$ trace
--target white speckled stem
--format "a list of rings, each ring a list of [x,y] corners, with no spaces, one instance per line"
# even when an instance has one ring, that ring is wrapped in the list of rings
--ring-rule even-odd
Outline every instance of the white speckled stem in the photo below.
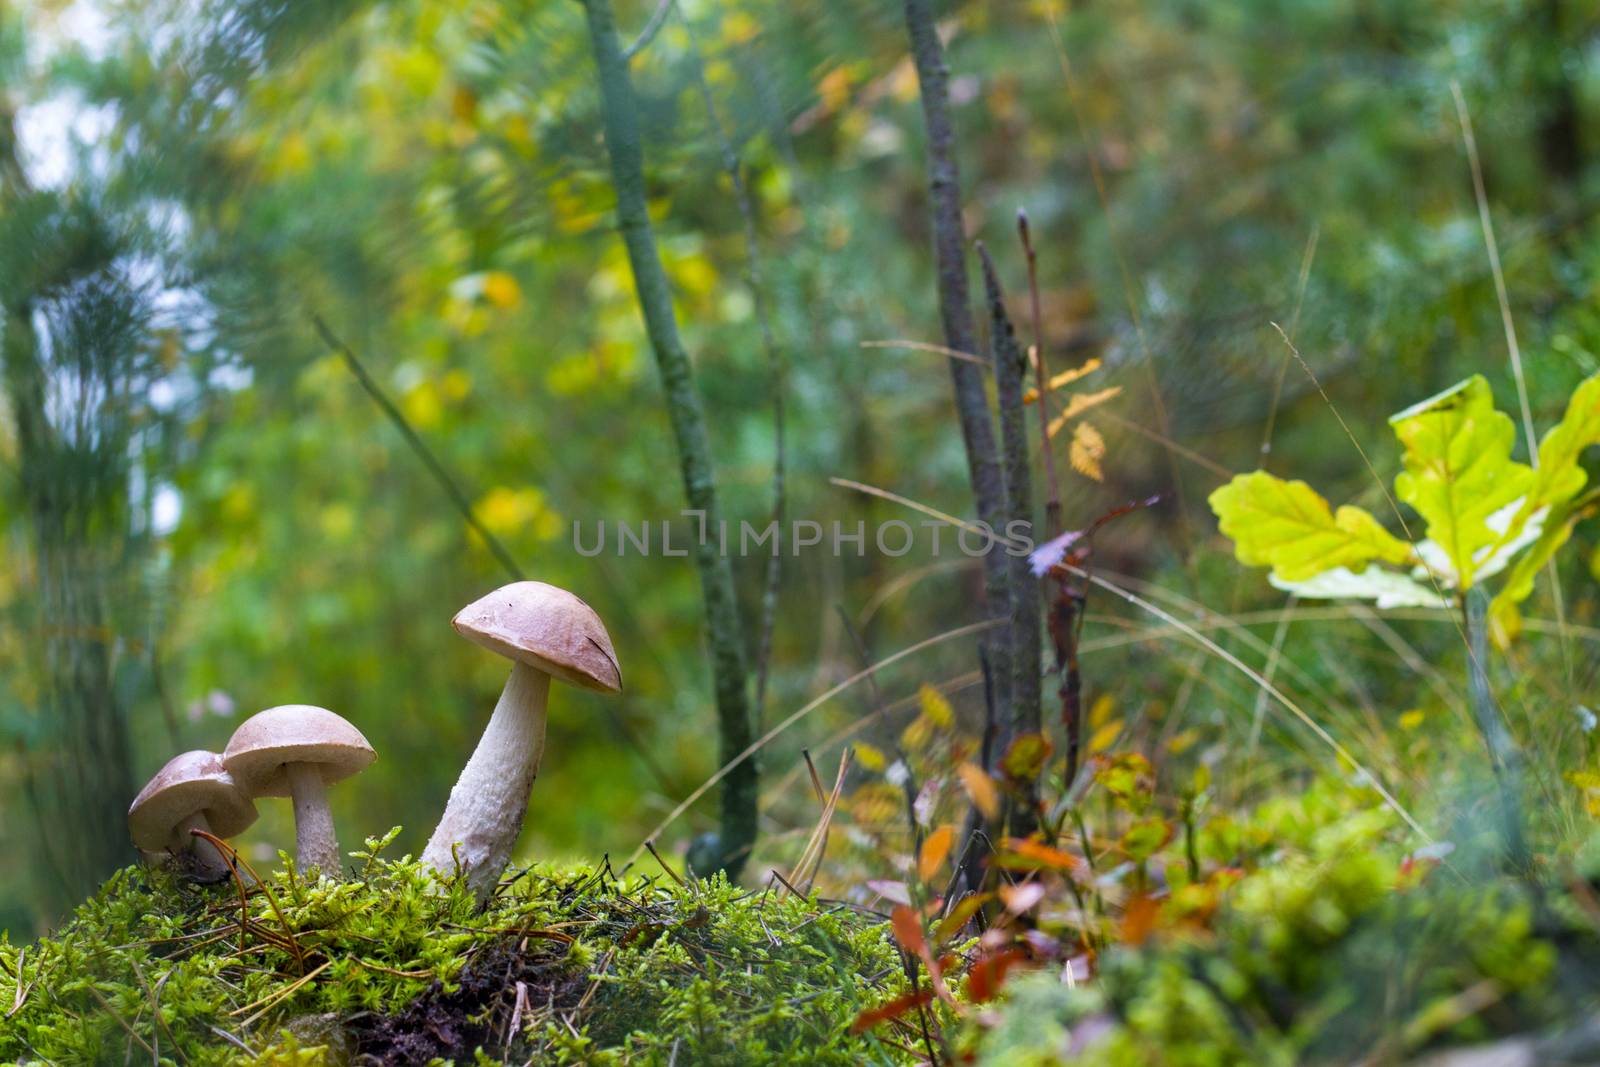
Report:
[[[481,901],[489,898],[506,867],[521,832],[531,790],[543,754],[550,675],[519,662],[515,664],[488,725],[452,790],[444,813],[420,859],[445,875],[453,875],[459,865],[469,886]]]
[[[313,764],[289,763],[285,767],[290,786],[296,821],[297,865],[302,874],[314,867],[320,868],[322,874],[338,880],[342,874],[342,866],[333,822],[328,805],[325,783],[321,771]]]
[[[196,812],[178,825],[176,832],[179,839],[179,847],[191,850],[202,869],[207,873],[222,878],[229,876],[230,868],[226,860],[216,846],[206,838],[193,835],[189,832],[195,828],[209,833],[213,832],[203,812]]]

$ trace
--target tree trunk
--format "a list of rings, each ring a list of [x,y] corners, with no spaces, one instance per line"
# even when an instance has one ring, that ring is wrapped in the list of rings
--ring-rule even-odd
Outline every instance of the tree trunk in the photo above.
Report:
[[[987,250],[979,243],[979,252],[991,318],[991,342],[1000,416],[1008,537],[1032,539],[1034,530],[1026,416],[1023,403],[1026,362],[1007,313],[998,276]],[[1009,564],[1011,683],[1010,713],[998,747],[1000,759],[1017,737],[1042,733],[1040,587],[1027,555],[1007,551],[1001,555]],[[1037,780],[1017,782],[1017,806],[1010,814],[1008,830],[1013,836],[1025,837],[1037,828]]]
[[[742,631],[730,562],[719,550],[720,518],[709,439],[690,361],[679,336],[668,279],[662,265],[647,210],[638,108],[627,65],[617,37],[610,0],[585,0],[591,44],[598,71],[607,151],[617,203],[617,220],[627,251],[637,295],[666,396],[688,505],[702,521],[695,552],[704,597],[719,725],[719,759],[724,765],[740,755],[754,740],[746,680]],[[759,777],[756,759],[752,756],[733,768],[722,783],[718,866],[734,878],[747,858],[755,840]]]

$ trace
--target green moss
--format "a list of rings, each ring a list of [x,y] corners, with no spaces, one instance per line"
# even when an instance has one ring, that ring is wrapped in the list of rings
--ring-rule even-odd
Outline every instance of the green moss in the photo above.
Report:
[[[898,991],[904,978],[881,925],[812,901],[744,891],[717,879],[682,888],[658,879],[617,880],[605,872],[532,869],[511,880],[482,914],[459,887],[443,886],[414,862],[385,860],[377,854],[391,838],[370,845],[356,880],[310,886],[279,872],[241,903],[235,886],[198,887],[140,867],[120,871],[54,936],[23,947],[0,940],[0,1013],[22,1005],[0,1029],[0,1062],[107,1063],[150,1061],[202,1065],[247,1062],[276,1065],[335,1063],[378,1048],[408,1062],[443,1029],[455,1041],[454,1062],[631,1063],[789,1063],[791,1050],[804,1047],[813,1063],[904,1062],[872,1038],[848,1033],[856,1014]]]
[[[1514,878],[1482,873],[1469,880],[1461,869],[1409,867],[1393,842],[1394,820],[1387,812],[1326,804],[1326,795],[1273,801],[1252,814],[1243,837],[1258,833],[1279,844],[1277,852],[1241,880],[1209,928],[1170,930],[1142,948],[1116,947],[1103,954],[1098,979],[1089,988],[1069,989],[1053,970],[1017,978],[991,1020],[968,1030],[968,1042],[980,1064],[1134,1067],[1266,1067],[1366,1061],[1397,1063],[1426,1049],[1530,1032],[1586,1016],[1599,1006],[1590,981],[1600,953],[1592,921],[1567,906],[1559,887],[1540,890]]]

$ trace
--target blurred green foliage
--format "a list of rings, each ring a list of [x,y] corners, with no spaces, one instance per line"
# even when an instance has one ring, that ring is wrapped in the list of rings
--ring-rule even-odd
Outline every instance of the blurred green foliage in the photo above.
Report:
[[[610,625],[627,684],[620,702],[561,689],[523,851],[542,858],[622,855],[715,768],[697,585],[689,560],[573,552],[571,523],[674,519],[681,505],[668,433],[612,215],[581,10],[575,4],[410,0],[373,5],[134,1],[92,7],[92,33],[57,5],[0,8],[3,109],[35,171],[63,164],[53,191],[149,231],[136,266],[160,265],[140,352],[162,361],[134,398],[166,435],[126,472],[127,529],[148,535],[147,554],[122,556],[111,647],[134,782],[185,747],[221,748],[238,718],[278,702],[318,702],[356,721],[380,753],[371,772],[331,793],[346,840],[403,822],[402,850],[419,847],[487,716],[504,666],[451,634],[449,615],[505,577],[309,321],[321,314],[392,395],[530,575],[580,592]],[[1045,344],[1056,367],[1098,354],[1126,399],[1107,407],[1105,484],[1067,474],[1067,523],[1076,528],[1122,500],[1166,492],[1161,510],[1121,521],[1096,560],[1103,571],[1159,583],[1163,605],[1200,620],[1253,664],[1266,661],[1281,601],[1233,566],[1202,505],[1234,470],[1289,471],[1379,514],[1382,493],[1270,323],[1289,330],[1363,448],[1386,439],[1382,414],[1475,371],[1509,397],[1505,344],[1448,84],[1458,78],[1472,108],[1538,423],[1549,426],[1576,380],[1600,368],[1593,120],[1600,108],[1595,13],[1567,1],[1033,3],[946,8],[971,233],[994,247],[1014,296],[1025,286],[1011,212],[1027,207],[1040,245]],[[750,179],[776,333],[790,356],[790,514],[826,522],[918,517],[831,487],[830,475],[879,484],[959,515],[971,513],[943,366],[925,353],[860,348],[866,339],[936,340],[916,89],[896,8],[857,0],[684,2],[634,68],[647,104],[652,205],[709,413],[728,517],[765,522],[773,437],[738,213],[692,74],[700,59]],[[1429,669],[1461,655],[1453,630],[1436,617],[1367,623],[1350,615],[1297,617],[1282,641],[1281,680],[1407,800],[1446,805],[1482,782],[1455,675]],[[1232,800],[1296,781],[1325,752],[1263,710],[1255,688],[1093,598],[1085,643],[1088,693],[1115,695],[1121,747],[1173,754],[1160,773],[1182,780],[1204,761]],[[21,932],[49,924],[93,882],[51,870],[46,843],[65,831],[34,816],[26,784],[49,766],[84,766],[47,702],[34,606],[42,556],[17,479],[16,395],[0,433],[4,628],[0,651],[0,925]],[[766,726],[860,669],[841,605],[875,658],[970,621],[975,578],[947,542],[942,558],[817,553],[785,559]],[[1522,670],[1502,677],[1515,728],[1550,760],[1541,815],[1556,829],[1586,817],[1583,792],[1561,778],[1593,755],[1576,708],[1594,693],[1593,633],[1551,640],[1548,601],[1534,600]],[[763,755],[773,771],[755,870],[792,859],[817,812],[797,755],[881,703],[859,686],[825,705]],[[970,640],[939,645],[877,677],[883,705],[939,682],[970,730],[983,718]],[[1594,623],[1589,533],[1564,573],[1572,624]],[[292,832],[286,805],[270,805],[244,843],[268,859]],[[745,619],[758,618],[762,558],[737,561]],[[671,829],[668,848],[711,824],[709,803]],[[109,801],[77,816],[81,825],[121,824]],[[893,739],[906,717],[894,710],[865,736]],[[623,25],[643,26],[653,3],[620,4]],[[1247,632],[1219,624],[1197,605],[1235,613]],[[29,155],[29,138],[60,145],[52,160]],[[834,858],[865,853],[841,828]]]

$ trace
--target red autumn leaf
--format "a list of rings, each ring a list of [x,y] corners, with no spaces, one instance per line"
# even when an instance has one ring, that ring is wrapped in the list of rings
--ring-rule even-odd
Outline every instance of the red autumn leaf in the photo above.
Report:
[[[1010,970],[1025,959],[1025,953],[1018,949],[1012,948],[983,957],[973,965],[968,975],[967,988],[969,996],[974,1002],[981,1003],[991,1000],[999,993]]]
[[[921,920],[913,909],[901,904],[893,910],[891,917],[892,930],[896,942],[909,953],[919,956],[925,956],[928,952]]]
[[[897,1018],[931,1001],[934,993],[929,989],[922,989],[912,993],[903,995],[875,1008],[864,1011],[857,1016],[851,1027],[851,1033],[859,1034],[882,1022]]]

